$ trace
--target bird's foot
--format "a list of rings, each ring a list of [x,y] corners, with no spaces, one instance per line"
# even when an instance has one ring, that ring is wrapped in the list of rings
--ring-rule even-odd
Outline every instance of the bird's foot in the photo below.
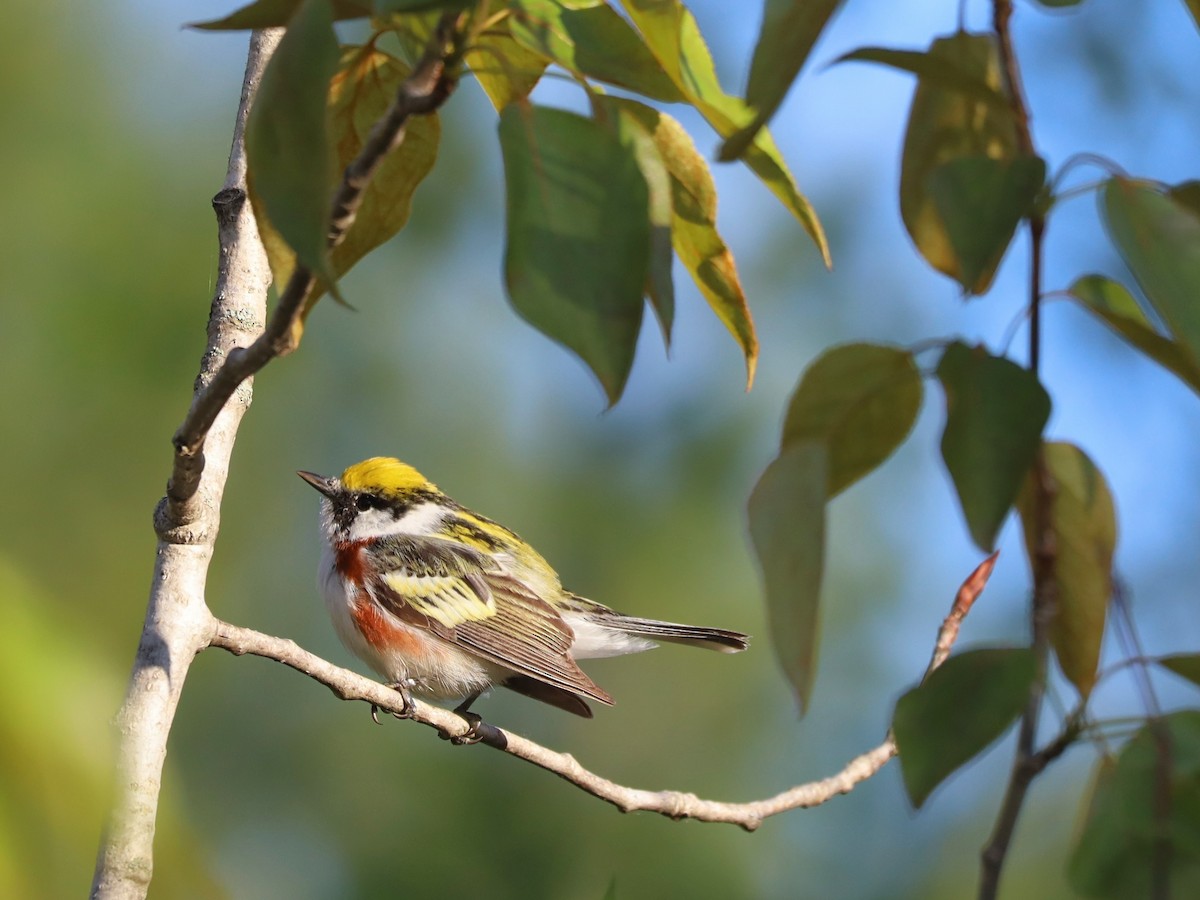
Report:
[[[401,712],[390,711],[393,716],[399,719],[406,719],[411,717],[414,706],[408,683],[400,682],[394,682],[387,685],[401,695],[402,707]],[[378,717],[380,706],[371,703],[371,717],[376,724],[381,724]]]

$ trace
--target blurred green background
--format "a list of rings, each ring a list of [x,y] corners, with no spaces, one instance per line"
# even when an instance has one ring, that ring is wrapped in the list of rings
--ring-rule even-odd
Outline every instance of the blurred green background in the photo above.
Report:
[[[754,179],[736,167],[719,167],[722,230],[737,256],[764,344],[758,383],[747,396],[738,350],[679,272],[680,314],[669,361],[649,319],[626,398],[611,412],[583,366],[514,317],[501,293],[502,195],[494,113],[473,84],[465,84],[447,111],[440,162],[417,196],[411,226],[344,282],[356,314],[327,303],[315,311],[301,352],[266,369],[237,444],[207,600],[218,617],[290,638],[338,663],[361,669],[336,642],[315,588],[316,496],[292,475],[297,467],[331,473],[369,454],[401,455],[457,499],[517,529],[554,563],[571,589],[634,613],[742,629],[757,636],[751,652],[730,658],[673,648],[588,666],[619,703],[585,722],[504,693],[479,704],[486,717],[572,754],[604,775],[639,787],[680,789],[719,799],[754,799],[829,773],[883,737],[894,698],[918,676],[956,586],[978,561],[937,458],[941,395],[932,385],[918,430],[894,461],[833,505],[819,680],[811,714],[801,722],[772,658],[744,523],[744,499],[773,452],[786,399],[802,368],[828,343],[861,339],[907,342],[960,333],[996,346],[1022,303],[1021,241],[990,296],[966,305],[913,255],[895,207],[896,167],[911,81],[877,68],[825,64],[862,43],[917,47],[954,28],[957,4],[860,2],[841,13],[775,125],[785,155],[829,228],[836,269],[827,274],[801,230]],[[221,186],[247,38],[181,31],[180,24],[224,14],[234,3],[131,0],[97,6],[52,2],[11,5],[1,32],[0,365],[4,514],[0,533],[0,896],[79,897],[90,878],[111,760],[110,731],[140,628],[155,545],[149,517],[169,472],[169,437],[186,409],[201,350],[217,252],[209,198]],[[208,651],[194,664],[171,740],[153,896],[322,898],[481,893],[494,897],[600,898],[614,881],[618,897],[959,897],[973,892],[978,858],[1008,772],[1009,742],[945,786],[918,815],[909,810],[894,765],[844,799],[768,821],[758,833],[616,812],[542,772],[485,749],[456,749],[402,722],[373,726],[363,706],[335,702],[323,687],[273,663]],[[1118,563],[1131,587],[1149,653],[1200,646],[1194,603],[1200,415],[1195,397],[1063,303],[1048,310],[1045,380],[1056,402],[1050,434],[1078,441],[1109,475],[1123,521]],[[1055,168],[1077,149],[1109,153],[1133,173],[1173,181],[1198,175],[1200,83],[1188,76],[1199,38],[1181,3],[1093,0],[1067,16],[1020,4],[1016,24],[1039,144]],[[1081,748],[1039,780],[1020,826],[1004,886],[1006,896],[1069,897],[1062,870],[1093,754]],[[962,645],[1023,639],[1027,573],[1011,526],[994,583],[963,632]],[[1051,219],[1047,286],[1063,286],[1084,270],[1120,272],[1085,197]],[[739,89],[757,31],[758,12],[694,3],[728,88]],[[1099,692],[1101,712],[1136,712],[1136,699],[1119,680]],[[966,3],[968,25],[985,25],[986,4]],[[545,102],[578,102],[571,88],[550,87]],[[1177,685],[1161,685],[1168,705],[1189,699]],[[716,139],[688,118],[706,152]]]

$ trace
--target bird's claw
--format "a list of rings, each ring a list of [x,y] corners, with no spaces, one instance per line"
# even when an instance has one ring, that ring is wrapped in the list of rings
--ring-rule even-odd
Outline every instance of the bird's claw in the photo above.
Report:
[[[400,694],[402,708],[400,712],[390,711],[393,716],[399,719],[406,719],[411,717],[414,707],[413,701],[407,685],[401,682],[395,682],[387,685]],[[381,723],[378,717],[378,713],[381,708],[378,704],[371,703],[371,718],[377,725]]]
[[[446,730],[439,730],[439,736],[457,746],[471,745],[483,740],[484,736],[480,728],[483,723],[482,717],[476,714],[459,708],[453,711],[467,721],[468,727],[466,731],[461,734],[452,734]]]

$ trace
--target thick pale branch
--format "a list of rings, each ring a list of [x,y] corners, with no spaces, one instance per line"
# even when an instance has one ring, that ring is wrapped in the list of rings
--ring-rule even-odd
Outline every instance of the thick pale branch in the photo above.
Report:
[[[833,776],[792,787],[770,798],[740,803],[704,799],[690,793],[644,790],[620,785],[585,768],[570,755],[554,751],[514,733],[482,722],[471,723],[461,715],[414,699],[410,707],[394,689],[332,664],[289,641],[217,620],[210,645],[240,655],[248,653],[281,662],[328,686],[340,699],[364,701],[403,718],[408,718],[437,729],[442,736],[457,740],[475,732],[480,742],[543,768],[625,812],[650,811],[672,818],[734,824],[752,832],[768,817],[794,809],[817,806],[849,791],[878,772],[898,752],[890,734],[880,745],[854,758]],[[979,565],[959,590],[951,611],[939,630],[928,672],[944,663],[958,634],[960,624],[984,588],[995,564],[996,553]]]

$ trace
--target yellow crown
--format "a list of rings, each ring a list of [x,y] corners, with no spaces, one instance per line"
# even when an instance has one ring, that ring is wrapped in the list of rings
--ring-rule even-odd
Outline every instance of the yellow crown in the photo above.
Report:
[[[436,486],[431,483],[415,469],[395,458],[383,457],[375,457],[354,464],[345,469],[340,478],[343,487],[351,491],[384,494],[403,494],[419,489],[436,490]]]

